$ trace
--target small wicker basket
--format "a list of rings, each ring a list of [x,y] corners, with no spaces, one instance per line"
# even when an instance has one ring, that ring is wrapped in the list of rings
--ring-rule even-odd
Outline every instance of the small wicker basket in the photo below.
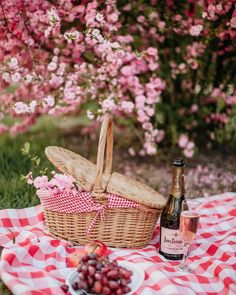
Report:
[[[112,171],[113,145],[113,135],[112,120],[110,116],[106,115],[103,121],[100,134],[96,166],[81,156],[63,148],[57,147],[47,147],[45,151],[48,158],[61,172],[72,175],[83,190],[91,192],[95,202],[103,205],[107,203],[108,199],[108,194],[111,193],[139,204],[141,205],[136,208],[114,208],[106,209],[104,222],[97,220],[89,234],[85,235],[86,230],[94,218],[97,212],[75,213],[64,213],[52,211],[44,207],[44,212],[47,226],[52,235],[69,241],[75,244],[85,244],[89,241],[95,240],[99,240],[112,247],[125,248],[140,248],[146,246],[152,237],[153,231],[162,208],[165,204],[165,200],[160,194],[148,187],[128,177]]]

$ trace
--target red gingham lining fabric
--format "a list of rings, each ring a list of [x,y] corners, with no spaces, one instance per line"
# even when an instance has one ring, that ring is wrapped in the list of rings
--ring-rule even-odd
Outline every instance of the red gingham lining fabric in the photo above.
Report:
[[[90,192],[81,192],[77,193],[71,192],[59,193],[54,195],[50,195],[47,190],[37,190],[37,194],[40,199],[43,206],[47,209],[52,211],[68,213],[88,212],[93,211],[98,211],[102,209],[100,204],[95,203],[92,197]],[[125,199],[116,195],[108,194],[108,208],[123,207],[132,207],[132,208],[140,206],[138,203]]]
[[[135,208],[140,206],[140,204],[123,198],[113,194],[108,194],[108,204],[104,205],[96,203],[92,197],[90,192],[81,192],[77,193],[71,192],[60,193],[52,195],[49,194],[47,190],[38,190],[37,193],[41,201],[41,204],[47,209],[53,211],[67,213],[77,213],[97,211],[97,213],[86,231],[86,235],[88,235],[90,231],[94,226],[97,220],[98,216],[100,216],[100,220],[104,221],[105,217],[105,213],[106,209],[111,208]]]
[[[188,262],[191,268],[195,269],[195,273],[187,274],[177,270],[178,262],[167,260],[158,253],[159,243],[159,224],[156,228],[150,245],[144,249],[130,250],[111,249],[110,257],[113,259],[130,261],[145,272],[145,279],[138,291],[132,295],[166,295],[219,294],[236,294],[236,193],[224,193],[224,194],[208,198],[202,199],[200,223],[196,238],[191,247]],[[57,240],[49,236],[44,223],[41,205],[36,207],[18,210],[8,209],[0,211],[0,244],[3,248],[0,264],[0,277],[14,295],[64,295],[59,286],[64,283],[64,278],[73,270],[66,267],[66,257],[75,249],[67,242]]]

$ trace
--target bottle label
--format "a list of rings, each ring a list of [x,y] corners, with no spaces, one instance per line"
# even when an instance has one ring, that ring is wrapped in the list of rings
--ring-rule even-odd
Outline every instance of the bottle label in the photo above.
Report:
[[[180,235],[180,231],[178,230],[169,229],[164,227],[161,227],[161,251],[168,254],[183,254],[183,243]]]

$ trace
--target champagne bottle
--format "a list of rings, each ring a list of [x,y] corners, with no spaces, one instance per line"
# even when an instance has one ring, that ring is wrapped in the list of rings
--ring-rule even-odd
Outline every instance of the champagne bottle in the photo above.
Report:
[[[180,224],[180,216],[181,212],[182,202],[185,199],[184,194],[184,161],[181,159],[175,159],[173,162],[172,187],[170,195],[164,208],[163,208],[160,220],[160,246],[159,253],[168,259],[175,260],[181,260],[183,257],[183,245],[179,230]]]

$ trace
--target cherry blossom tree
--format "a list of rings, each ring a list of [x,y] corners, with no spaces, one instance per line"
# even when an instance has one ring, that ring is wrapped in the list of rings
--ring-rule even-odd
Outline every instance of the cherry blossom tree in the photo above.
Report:
[[[37,0],[1,0],[0,8],[0,133],[8,132],[14,134],[27,131],[30,126],[35,123],[38,117],[48,114],[52,116],[69,115],[79,115],[86,110],[88,118],[94,121],[109,111],[116,118],[122,118],[141,131],[141,146],[129,147],[130,154],[151,155],[156,154],[158,144],[171,142],[179,145],[186,157],[193,157],[200,130],[207,130],[206,137],[213,141],[236,119],[236,109],[235,75],[232,66],[235,60],[236,16],[235,0],[223,1],[156,1],[129,1],[91,1],[61,0],[57,1]]]

